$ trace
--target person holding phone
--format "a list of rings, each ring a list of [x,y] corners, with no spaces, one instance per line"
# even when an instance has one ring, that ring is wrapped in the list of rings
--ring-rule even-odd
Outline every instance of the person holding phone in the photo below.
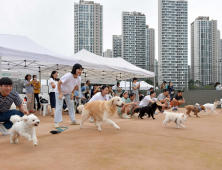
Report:
[[[136,96],[135,99],[136,102],[139,102],[139,93],[140,83],[137,84],[137,78],[133,78],[133,84],[132,85],[133,91],[132,91],[135,95]]]
[[[29,112],[30,113],[34,113],[34,99],[35,101],[34,96],[33,80],[32,82],[31,80],[31,75],[29,74],[28,73],[25,77],[25,81],[26,79],[25,84],[26,89],[27,103],[27,108]]]
[[[39,81],[37,80],[37,76],[35,75],[33,75],[33,81],[34,95],[34,99],[36,99],[37,103],[37,107],[36,109],[35,103],[34,101],[34,109],[35,109],[38,111],[41,107],[39,100],[39,96],[41,85]]]
[[[79,90],[78,89],[81,84],[81,78],[80,76],[82,72],[82,66],[79,64],[75,64],[72,69],[71,73],[67,73],[63,76],[61,78],[57,84],[55,92],[56,98],[56,105],[55,118],[54,120],[55,124],[55,128],[59,127],[59,122],[62,122],[63,120],[62,118],[63,96],[65,97],[65,100],[68,107],[70,119],[71,119],[71,125],[79,125],[80,123],[76,120],[75,119],[75,114],[74,103],[73,98],[74,100],[74,94],[75,90]]]

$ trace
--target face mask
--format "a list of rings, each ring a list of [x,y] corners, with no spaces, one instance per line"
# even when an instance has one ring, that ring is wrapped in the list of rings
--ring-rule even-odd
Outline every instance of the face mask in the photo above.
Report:
[[[34,80],[37,80],[37,78],[34,78]]]

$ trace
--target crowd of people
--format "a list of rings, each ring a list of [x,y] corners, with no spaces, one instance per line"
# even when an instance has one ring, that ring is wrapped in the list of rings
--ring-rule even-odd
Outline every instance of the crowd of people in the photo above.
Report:
[[[118,116],[124,119],[128,119],[135,116],[134,110],[139,107],[147,106],[155,102],[155,101],[159,101],[161,107],[160,112],[164,112],[165,109],[169,109],[173,108],[174,111],[176,111],[179,105],[185,103],[185,99],[182,96],[183,92],[179,91],[175,96],[174,91],[171,81],[168,86],[165,80],[161,86],[162,93],[156,98],[156,93],[152,87],[147,91],[146,95],[139,92],[140,88],[140,83],[137,83],[137,78],[133,78],[132,89],[132,94],[127,91],[123,91],[118,82],[117,84],[116,91],[112,91],[112,86],[102,85],[93,84],[90,89],[90,81],[86,81],[79,92],[79,88],[81,84],[81,80],[82,66],[79,64],[75,64],[71,72],[64,75],[58,80],[58,72],[53,70],[48,81],[50,103],[51,107],[51,115],[54,119],[55,124],[55,128],[59,127],[59,123],[63,121],[62,114],[62,109],[66,109],[68,110],[71,122],[71,125],[77,125],[81,124],[75,119],[74,99],[79,100],[80,99],[82,104],[98,100],[107,101],[116,96],[120,97],[124,104],[123,107],[119,107],[117,111]],[[25,114],[34,113],[34,110],[39,110],[41,105],[40,104],[39,96],[41,85],[37,78],[36,74],[31,77],[30,73],[25,76],[25,82],[27,101],[27,110],[23,105],[22,101],[20,97],[16,91],[12,90],[12,80],[6,77],[0,79],[0,114],[1,112],[0,122],[5,122],[0,124],[0,131],[5,135],[9,134],[8,129],[10,129],[12,125],[9,118],[13,115],[17,115],[22,116]],[[19,110],[9,110],[13,102],[18,106]],[[91,117],[89,122],[94,122],[93,118]],[[34,104],[36,99],[37,105]]]

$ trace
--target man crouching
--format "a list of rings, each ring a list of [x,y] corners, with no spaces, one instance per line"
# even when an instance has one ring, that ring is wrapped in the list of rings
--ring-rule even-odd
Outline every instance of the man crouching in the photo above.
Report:
[[[9,135],[11,134],[7,131],[12,127],[13,123],[10,121],[10,117],[13,115],[18,115],[21,117],[25,115],[23,114],[28,114],[28,113],[23,105],[21,100],[18,94],[15,90],[12,90],[12,84],[13,84],[12,80],[7,77],[4,77],[0,79],[0,122],[4,122],[5,123],[0,123],[0,130],[3,134],[4,135]],[[19,112],[18,110],[9,110],[14,101],[15,105],[19,108]]]

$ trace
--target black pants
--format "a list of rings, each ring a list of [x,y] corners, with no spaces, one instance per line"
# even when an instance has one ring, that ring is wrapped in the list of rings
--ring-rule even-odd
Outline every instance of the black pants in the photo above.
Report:
[[[38,111],[41,107],[39,100],[39,94],[38,93],[34,93],[34,98],[36,99],[38,107],[37,108]],[[34,109],[36,109],[35,102],[34,100]]]

